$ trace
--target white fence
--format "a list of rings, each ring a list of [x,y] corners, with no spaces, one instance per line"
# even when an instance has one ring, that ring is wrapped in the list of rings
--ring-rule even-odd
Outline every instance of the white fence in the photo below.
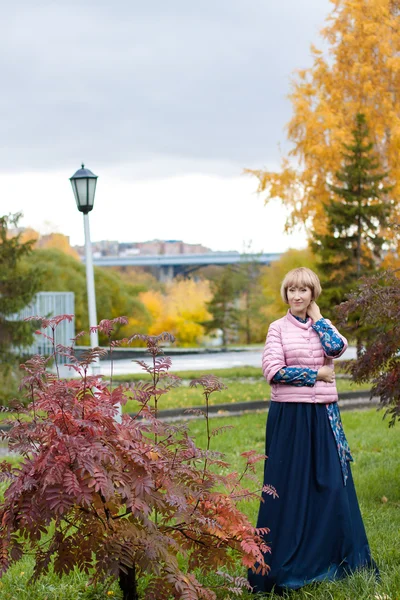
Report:
[[[39,292],[31,304],[24,308],[18,315],[14,317],[17,320],[22,320],[27,317],[34,316],[38,316],[46,318],[65,314],[74,315],[74,292]],[[75,318],[70,323],[66,320],[57,326],[55,333],[55,343],[67,346],[71,346],[71,340],[75,335]],[[43,336],[35,334],[33,343],[29,346],[20,349],[21,353],[48,355],[53,352],[52,343]],[[50,328],[46,329],[41,329],[42,332],[49,336],[53,336]]]

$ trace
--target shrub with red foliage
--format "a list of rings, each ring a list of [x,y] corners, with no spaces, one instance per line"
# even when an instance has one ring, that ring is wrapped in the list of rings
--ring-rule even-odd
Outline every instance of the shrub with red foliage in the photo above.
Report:
[[[203,387],[208,443],[205,449],[198,448],[189,435],[185,424],[173,425],[157,419],[158,402],[163,396],[179,384],[179,378],[169,374],[171,360],[163,355],[160,342],[174,340],[166,333],[159,336],[134,336],[125,342],[140,338],[146,343],[151,358],[150,365],[140,360],[144,370],[152,376],[145,381],[114,388],[100,376],[90,374],[90,363],[98,358],[100,350],[95,348],[78,361],[72,348],[56,346],[53,359],[59,354],[67,355],[79,378],[66,380],[47,370],[49,359],[36,356],[22,366],[26,374],[22,385],[30,401],[28,407],[16,402],[10,409],[14,413],[10,430],[2,434],[11,449],[22,456],[21,464],[14,468],[4,460],[1,464],[0,477],[9,481],[4,501],[0,506],[0,572],[4,572],[28,550],[35,555],[34,580],[46,573],[51,565],[60,576],[76,567],[90,575],[93,582],[110,576],[118,578],[125,600],[138,599],[137,581],[144,572],[152,575],[146,591],[146,599],[162,600],[170,597],[188,600],[216,598],[215,591],[201,584],[193,573],[197,571],[215,573],[234,564],[238,554],[244,566],[267,572],[263,554],[269,550],[262,537],[267,530],[256,530],[237,506],[238,501],[260,496],[243,485],[244,475],[254,479],[254,464],[265,457],[254,452],[243,453],[246,462],[244,472],[222,475],[219,471],[228,467],[221,454],[210,449],[210,440],[219,430],[210,430],[208,415],[209,396],[222,388],[216,377],[207,376],[191,383]],[[233,593],[239,593],[248,583],[243,577],[233,578],[221,571],[221,586]],[[128,400],[133,398],[137,404],[137,413],[118,420],[119,406]],[[110,351],[121,342],[111,342],[114,320],[101,322],[98,328],[110,338]],[[54,329],[65,316],[42,320],[42,325]],[[183,556],[187,565],[184,573],[177,556]]]
[[[351,294],[348,301],[343,303],[337,308],[338,314],[342,324],[346,325],[351,315],[358,315],[357,325],[368,330],[368,336],[358,358],[352,363],[350,368],[353,378],[357,382],[372,382],[371,396],[379,396],[381,405],[386,408],[385,415],[390,415],[389,425],[393,426],[400,416],[400,280],[394,271],[385,271],[369,278],[363,278],[357,290]]]

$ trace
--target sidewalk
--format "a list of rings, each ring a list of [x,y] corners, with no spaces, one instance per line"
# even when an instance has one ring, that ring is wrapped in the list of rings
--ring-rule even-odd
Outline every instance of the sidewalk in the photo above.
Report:
[[[202,349],[193,349],[189,352],[177,348],[178,352],[170,352],[171,348],[165,350],[166,355],[171,357],[172,361],[172,365],[171,372],[184,371],[215,371],[215,375],[221,369],[251,366],[258,368],[261,376],[261,360],[262,348],[256,349],[252,348],[244,349],[237,348],[233,350],[224,351],[218,350],[213,351]],[[143,354],[143,348],[135,349],[142,354],[123,358],[115,358],[113,362],[113,371],[114,375],[122,375],[143,373],[143,368],[135,362],[139,358],[150,364],[149,354]],[[96,367],[96,373],[108,377],[111,371],[111,364],[108,356],[103,358]],[[77,376],[76,372],[64,366],[59,367],[61,377],[68,378],[72,376]],[[347,360],[355,358],[355,348],[349,347],[343,355],[340,360]],[[130,351],[133,349],[125,349]]]

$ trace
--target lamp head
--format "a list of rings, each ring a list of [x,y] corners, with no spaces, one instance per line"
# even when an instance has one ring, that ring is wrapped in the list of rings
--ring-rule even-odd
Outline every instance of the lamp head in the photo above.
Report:
[[[93,209],[96,186],[98,176],[95,175],[82,164],[81,169],[78,170],[70,179],[77,205],[78,210],[85,214],[87,214]]]

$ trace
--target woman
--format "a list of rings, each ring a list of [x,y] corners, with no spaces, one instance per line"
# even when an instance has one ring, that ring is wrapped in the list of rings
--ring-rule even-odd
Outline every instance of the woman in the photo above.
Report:
[[[356,496],[349,463],[352,459],[342,426],[338,407],[333,360],[343,354],[347,347],[347,341],[328,320],[324,319],[316,302],[321,292],[320,282],[316,274],[308,268],[298,268],[289,272],[282,281],[281,292],[282,298],[289,306],[288,314],[270,325],[262,360],[263,372],[272,389],[271,403],[267,420],[264,482],[276,488],[279,498],[264,494],[260,506],[257,527],[270,527],[271,531],[265,539],[272,550],[266,561],[270,566],[269,574],[263,576],[249,571],[249,580],[254,592],[267,592],[273,590],[280,595],[285,588],[296,589],[312,582],[340,578],[359,568],[366,567],[376,568],[371,558],[370,551]]]

